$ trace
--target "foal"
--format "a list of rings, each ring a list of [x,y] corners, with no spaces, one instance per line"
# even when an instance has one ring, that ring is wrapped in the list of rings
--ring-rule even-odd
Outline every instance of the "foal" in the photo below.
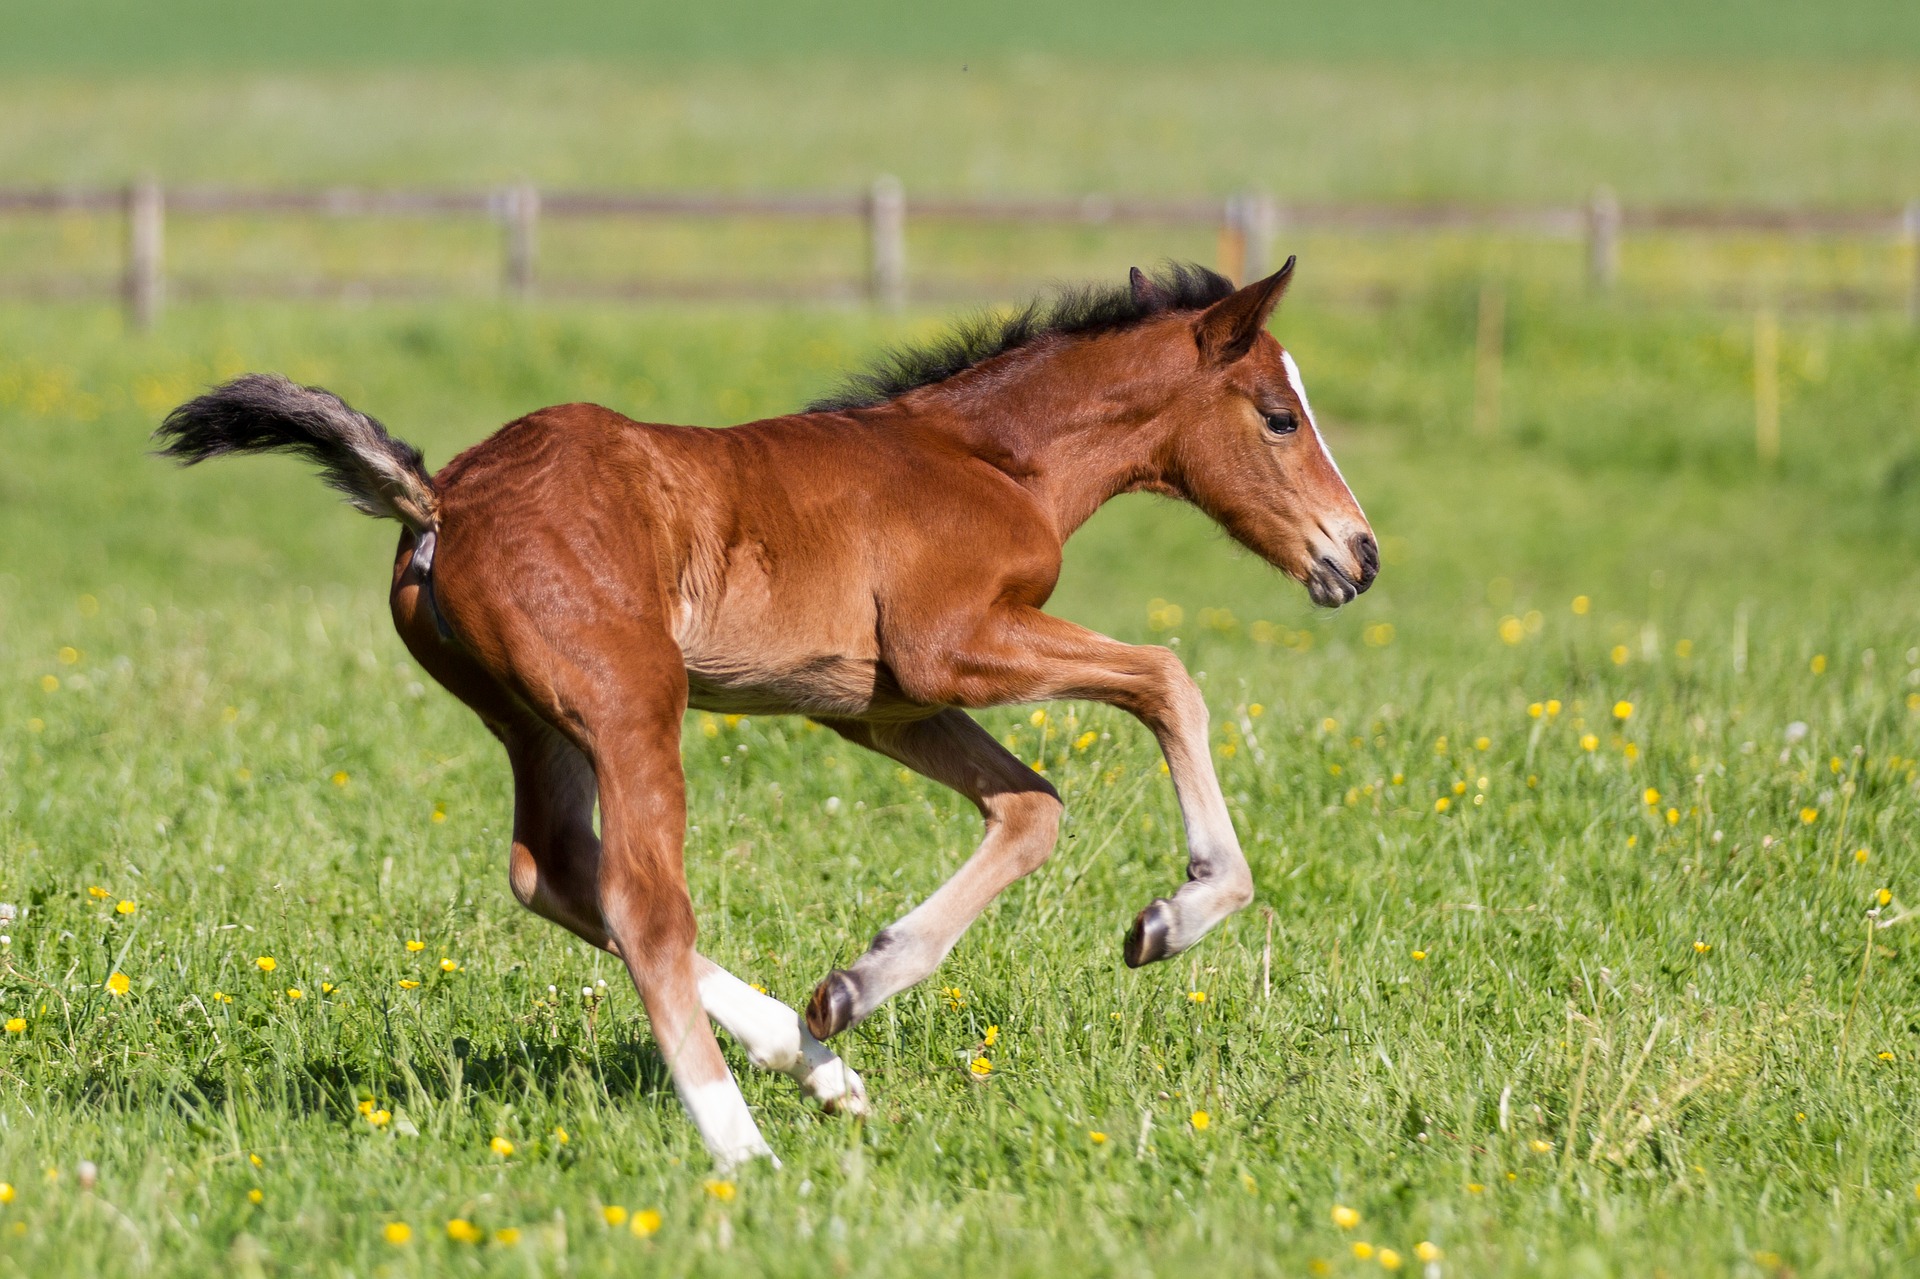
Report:
[[[160,429],[166,453],[187,464],[228,453],[285,450],[307,456],[357,509],[403,523],[389,597],[398,632],[419,663],[477,713],[507,749],[516,788],[509,881],[520,902],[626,962],[683,1102],[721,1166],[771,1154],[724,1063],[707,1018],[733,1033],[757,1065],[783,1071],[826,1108],[863,1113],[864,1085],[823,1043],[931,973],[994,896],[1050,856],[1062,807],[1055,791],[970,718],[968,709],[1068,697],[1109,703],[1139,718],[1159,740],[1182,809],[1190,858],[1187,883],[1138,912],[1122,951],[1133,967],[1179,954],[1252,897],[1253,884],[1209,758],[1207,707],[1169,650],[1126,645],[1045,614],[1066,538],[1113,495],[1143,490],[1190,501],[1329,607],[1351,600],[1375,579],[1379,555],[1370,528],[1318,435],[1294,361],[1264,329],[1292,274],[1293,259],[1279,273],[1241,289],[1203,268],[1179,266],[961,329],[931,350],[901,352],[808,412],[721,430],[643,424],[587,403],[547,408],[510,424],[429,476],[420,453],[329,393],[270,375],[246,375],[176,409]],[[986,818],[980,847],[945,885],[818,984],[803,1018],[701,957],[682,863],[685,797],[679,738],[686,709],[804,715],[969,797]]]

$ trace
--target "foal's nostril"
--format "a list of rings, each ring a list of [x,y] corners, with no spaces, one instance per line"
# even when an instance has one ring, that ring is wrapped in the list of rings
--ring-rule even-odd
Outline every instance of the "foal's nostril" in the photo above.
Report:
[[[1372,533],[1363,533],[1354,538],[1352,544],[1353,552],[1362,572],[1360,583],[1363,588],[1374,580],[1379,571],[1380,563],[1378,543]]]

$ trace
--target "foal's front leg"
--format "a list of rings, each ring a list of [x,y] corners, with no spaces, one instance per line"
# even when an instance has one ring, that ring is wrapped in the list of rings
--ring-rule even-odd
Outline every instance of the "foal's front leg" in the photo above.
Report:
[[[923,720],[905,723],[825,722],[850,740],[884,754],[972,799],[986,820],[986,833],[975,853],[938,891],[875,937],[870,947],[848,968],[832,972],[818,985],[806,1011],[807,1026],[818,1037],[825,1039],[866,1018],[883,1000],[929,977],[971,923],[1002,889],[1045,863],[1057,839],[1061,805],[1055,790],[963,712],[949,708]]]
[[[1211,761],[1205,700],[1179,660],[1166,648],[1125,644],[1031,608],[1016,605],[995,611],[962,649],[940,654],[923,674],[940,700],[970,706],[1062,699],[1086,699],[1113,705],[1140,719],[1154,734],[1166,760],[1182,814],[1189,854],[1188,881],[1169,898],[1157,898],[1139,913],[1122,947],[1126,963],[1133,968],[1179,954],[1252,899],[1253,883]]]

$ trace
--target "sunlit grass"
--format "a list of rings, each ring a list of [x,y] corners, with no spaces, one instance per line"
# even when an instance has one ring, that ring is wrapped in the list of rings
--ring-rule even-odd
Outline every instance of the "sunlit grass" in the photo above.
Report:
[[[1056,607],[1131,640],[1174,643],[1208,692],[1216,764],[1262,891],[1258,904],[1186,956],[1136,974],[1119,963],[1124,925],[1181,876],[1179,818],[1151,742],[1124,716],[1073,703],[990,713],[990,728],[1062,790],[1069,816],[1056,859],[991,910],[939,972],[844,1040],[879,1104],[864,1127],[817,1116],[781,1081],[733,1064],[785,1167],[713,1183],[618,966],[515,906],[503,880],[511,796],[497,745],[405,657],[381,594],[393,530],[352,516],[288,462],[245,462],[180,475],[144,454],[146,430],[176,397],[239,368],[276,367],[343,388],[440,461],[514,412],[582,395],[669,420],[720,421],[783,409],[816,392],[856,355],[935,318],[747,310],[183,309],[158,336],[129,340],[104,308],[1,314],[0,417],[12,452],[0,512],[0,900],[16,908],[0,935],[0,1264],[26,1274],[438,1271],[900,1273],[1176,1270],[1373,1274],[1392,1253],[1409,1272],[1527,1275],[1603,1254],[1619,1273],[1897,1273],[1917,1260],[1912,843],[1920,690],[1901,415],[1916,345],[1892,322],[1789,323],[1785,468],[1752,462],[1743,335],[1721,318],[1518,301],[1508,368],[1513,416],[1492,441],[1468,435],[1473,293],[1439,282],[1403,306],[1360,313],[1301,299],[1280,321],[1387,553],[1381,584],[1341,615],[1323,615],[1187,512],[1140,498],[1119,503],[1073,543]],[[978,836],[970,805],[797,720],[689,716],[689,865],[708,954],[790,1003],[953,870]]]

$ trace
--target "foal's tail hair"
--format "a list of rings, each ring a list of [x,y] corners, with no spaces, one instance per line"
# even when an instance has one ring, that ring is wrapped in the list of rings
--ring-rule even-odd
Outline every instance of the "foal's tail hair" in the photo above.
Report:
[[[398,520],[422,536],[437,529],[439,501],[419,449],[389,435],[380,422],[351,408],[335,394],[317,387],[303,387],[278,374],[246,374],[174,409],[155,433],[163,454],[187,466],[232,453],[292,452],[316,464],[324,481],[364,514]]]

